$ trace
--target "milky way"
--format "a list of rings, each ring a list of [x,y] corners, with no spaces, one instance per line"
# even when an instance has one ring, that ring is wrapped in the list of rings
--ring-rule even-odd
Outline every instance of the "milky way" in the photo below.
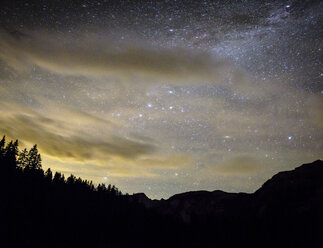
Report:
[[[0,134],[20,141],[20,147],[29,147],[37,143],[43,158],[43,167],[93,180],[97,183],[114,183],[124,192],[145,192],[149,197],[159,198],[186,191],[219,189],[232,192],[254,192],[266,180],[279,171],[293,168],[303,163],[323,158],[323,71],[322,64],[323,34],[323,4],[318,1],[142,1],[56,1],[22,1],[18,3],[8,1],[1,6],[0,14]]]

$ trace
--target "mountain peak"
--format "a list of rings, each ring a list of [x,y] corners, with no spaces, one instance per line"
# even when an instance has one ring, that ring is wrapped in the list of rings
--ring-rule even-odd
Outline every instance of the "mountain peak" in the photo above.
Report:
[[[285,191],[294,191],[303,192],[307,189],[322,187],[323,183],[323,160],[317,160],[313,162],[301,165],[293,170],[287,171],[283,171],[276,174],[270,179],[264,183],[262,187],[255,192],[256,194],[260,194],[261,192],[265,192],[272,191],[272,193],[276,192],[281,194]]]

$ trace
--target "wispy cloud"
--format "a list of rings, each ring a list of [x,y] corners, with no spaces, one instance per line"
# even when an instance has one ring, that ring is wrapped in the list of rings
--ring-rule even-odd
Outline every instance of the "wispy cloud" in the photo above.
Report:
[[[134,75],[153,76],[157,76],[166,80],[171,79],[186,83],[188,79],[192,79],[202,82],[207,79],[215,81],[223,76],[223,68],[229,67],[229,63],[215,59],[208,54],[200,51],[198,52],[186,49],[172,49],[147,47],[127,44],[117,44],[107,41],[101,41],[82,36],[76,38],[67,35],[63,40],[58,40],[53,36],[46,34],[20,34],[19,37],[15,37],[3,31],[2,30],[0,44],[0,58],[16,69],[25,70],[34,65],[52,72],[67,75],[104,76],[109,76],[117,74],[126,78]],[[222,70],[222,74],[218,73],[220,68]]]
[[[135,140],[128,139],[115,135],[104,135],[100,138],[94,138],[90,135],[87,136],[88,133],[81,133],[76,128],[74,132],[67,132],[64,128],[63,124],[54,120],[35,113],[23,114],[12,114],[3,114],[0,119],[0,132],[6,134],[12,138],[18,137],[24,141],[32,144],[37,143],[44,154],[55,157],[68,159],[76,161],[99,160],[102,162],[107,161],[114,156],[126,159],[133,159],[139,156],[152,153],[156,150],[155,145]]]
[[[210,167],[209,168],[209,169],[218,174],[228,175],[232,176],[239,175],[251,175],[255,173],[260,171],[263,167],[259,161],[252,157],[248,156],[240,156],[227,160],[226,160],[218,165]]]

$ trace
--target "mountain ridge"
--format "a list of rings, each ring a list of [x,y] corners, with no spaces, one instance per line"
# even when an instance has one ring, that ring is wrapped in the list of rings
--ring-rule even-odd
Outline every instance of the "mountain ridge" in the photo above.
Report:
[[[215,218],[220,218],[220,215],[232,215],[235,210],[235,206],[240,206],[239,213],[252,209],[256,215],[262,215],[266,212],[271,212],[276,211],[281,204],[285,204],[285,207],[294,208],[307,205],[303,202],[311,201],[315,202],[323,207],[323,160],[317,160],[311,163],[304,164],[292,170],[279,172],[266,181],[260,188],[253,193],[231,193],[219,190],[209,191],[202,190],[185,192],[174,195],[165,200],[152,200],[143,193],[138,193],[129,197],[148,208],[151,208],[165,216],[173,216],[178,217],[186,223],[191,223],[193,218],[198,217],[203,219],[211,216]]]
[[[124,195],[114,186],[99,185],[95,188],[92,183],[72,175],[65,180],[64,176],[56,171],[54,177],[49,169],[45,173],[33,155],[28,157],[27,161],[17,160],[15,154],[18,142],[10,142],[4,153],[0,151],[0,200],[0,229],[5,231],[0,233],[3,247],[48,247],[52,248],[63,247],[107,247],[111,248],[132,247],[241,247],[313,247],[323,247],[323,162],[319,160],[299,167],[294,170],[276,174],[254,193],[230,193],[219,190],[186,192],[175,195],[165,200],[151,200],[144,194]],[[35,145],[31,153],[38,157],[37,147]]]
[[[163,198],[159,199],[152,199],[147,196],[144,192],[140,192],[134,193],[129,197],[134,197],[134,198],[138,197],[142,198],[146,198],[151,201],[166,201],[171,199],[172,198],[177,197],[183,195],[187,195],[192,194],[192,195],[200,193],[207,193],[222,192],[228,194],[247,194],[251,195],[256,193],[258,191],[269,181],[278,176],[286,173],[287,172],[292,172],[296,170],[302,169],[302,168],[320,164],[322,164],[322,170],[323,168],[323,160],[318,159],[310,163],[303,164],[291,170],[281,171],[275,174],[269,179],[263,183],[261,187],[254,192],[253,193],[239,192],[228,192],[221,190],[216,190],[210,191],[206,190],[188,191],[180,193],[177,193],[173,195],[166,199]]]
[[[212,191],[193,191],[176,194],[165,200],[150,200],[145,194],[140,194],[142,204],[146,208],[154,211],[165,218],[172,218],[184,223],[192,228],[192,232],[201,235],[202,240],[193,238],[189,243],[198,240],[192,247],[212,247],[212,238],[215,233],[220,247],[237,247],[243,244],[253,247],[323,247],[323,161],[317,160],[311,163],[304,164],[292,170],[280,172],[274,175],[253,193],[230,193],[218,190]]]

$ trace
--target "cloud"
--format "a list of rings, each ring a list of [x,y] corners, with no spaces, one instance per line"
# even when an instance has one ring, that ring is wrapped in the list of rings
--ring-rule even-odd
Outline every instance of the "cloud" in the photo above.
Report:
[[[138,165],[143,168],[164,169],[178,169],[187,168],[192,166],[193,160],[190,155],[186,154],[175,154],[166,156],[168,155],[161,156],[157,158],[151,157],[153,158],[143,158],[139,160],[138,161]]]
[[[65,127],[63,123],[57,123],[56,120],[45,117],[36,113],[20,114],[14,113],[16,114],[2,114],[0,121],[0,132],[7,135],[12,138],[16,138],[17,137],[25,142],[33,144],[38,144],[41,152],[47,155],[61,159],[72,160],[76,162],[81,162],[94,160],[100,163],[104,163],[108,161],[113,157],[119,157],[125,159],[133,159],[142,155],[146,155],[154,152],[156,149],[155,145],[136,140],[129,139],[115,135],[104,135],[100,138],[91,136],[87,133],[83,133],[76,130],[73,132],[64,131]]]
[[[321,128],[323,128],[323,101],[322,96],[314,95],[310,97],[309,97],[306,103],[307,110],[312,122],[318,127]]]
[[[247,156],[239,156],[241,157],[237,157],[227,160],[216,166],[212,167],[212,169],[215,173],[219,174],[228,175],[248,175],[253,174],[261,170],[262,169],[262,165],[255,159],[251,157]]]
[[[3,31],[2,30],[0,44],[0,58],[16,69],[25,70],[34,65],[52,72],[67,75],[103,76],[120,75],[127,77],[132,75],[155,76],[168,80],[172,79],[184,81],[191,78],[200,80],[220,78],[223,72],[223,68],[227,67],[229,63],[222,61],[216,61],[213,57],[206,53],[176,48],[172,49],[145,47],[126,44],[115,44],[111,41],[105,41],[83,37],[74,38],[66,36],[63,40],[57,40],[54,36],[46,34],[26,34],[18,35],[18,38]],[[222,73],[218,73],[220,68]]]

